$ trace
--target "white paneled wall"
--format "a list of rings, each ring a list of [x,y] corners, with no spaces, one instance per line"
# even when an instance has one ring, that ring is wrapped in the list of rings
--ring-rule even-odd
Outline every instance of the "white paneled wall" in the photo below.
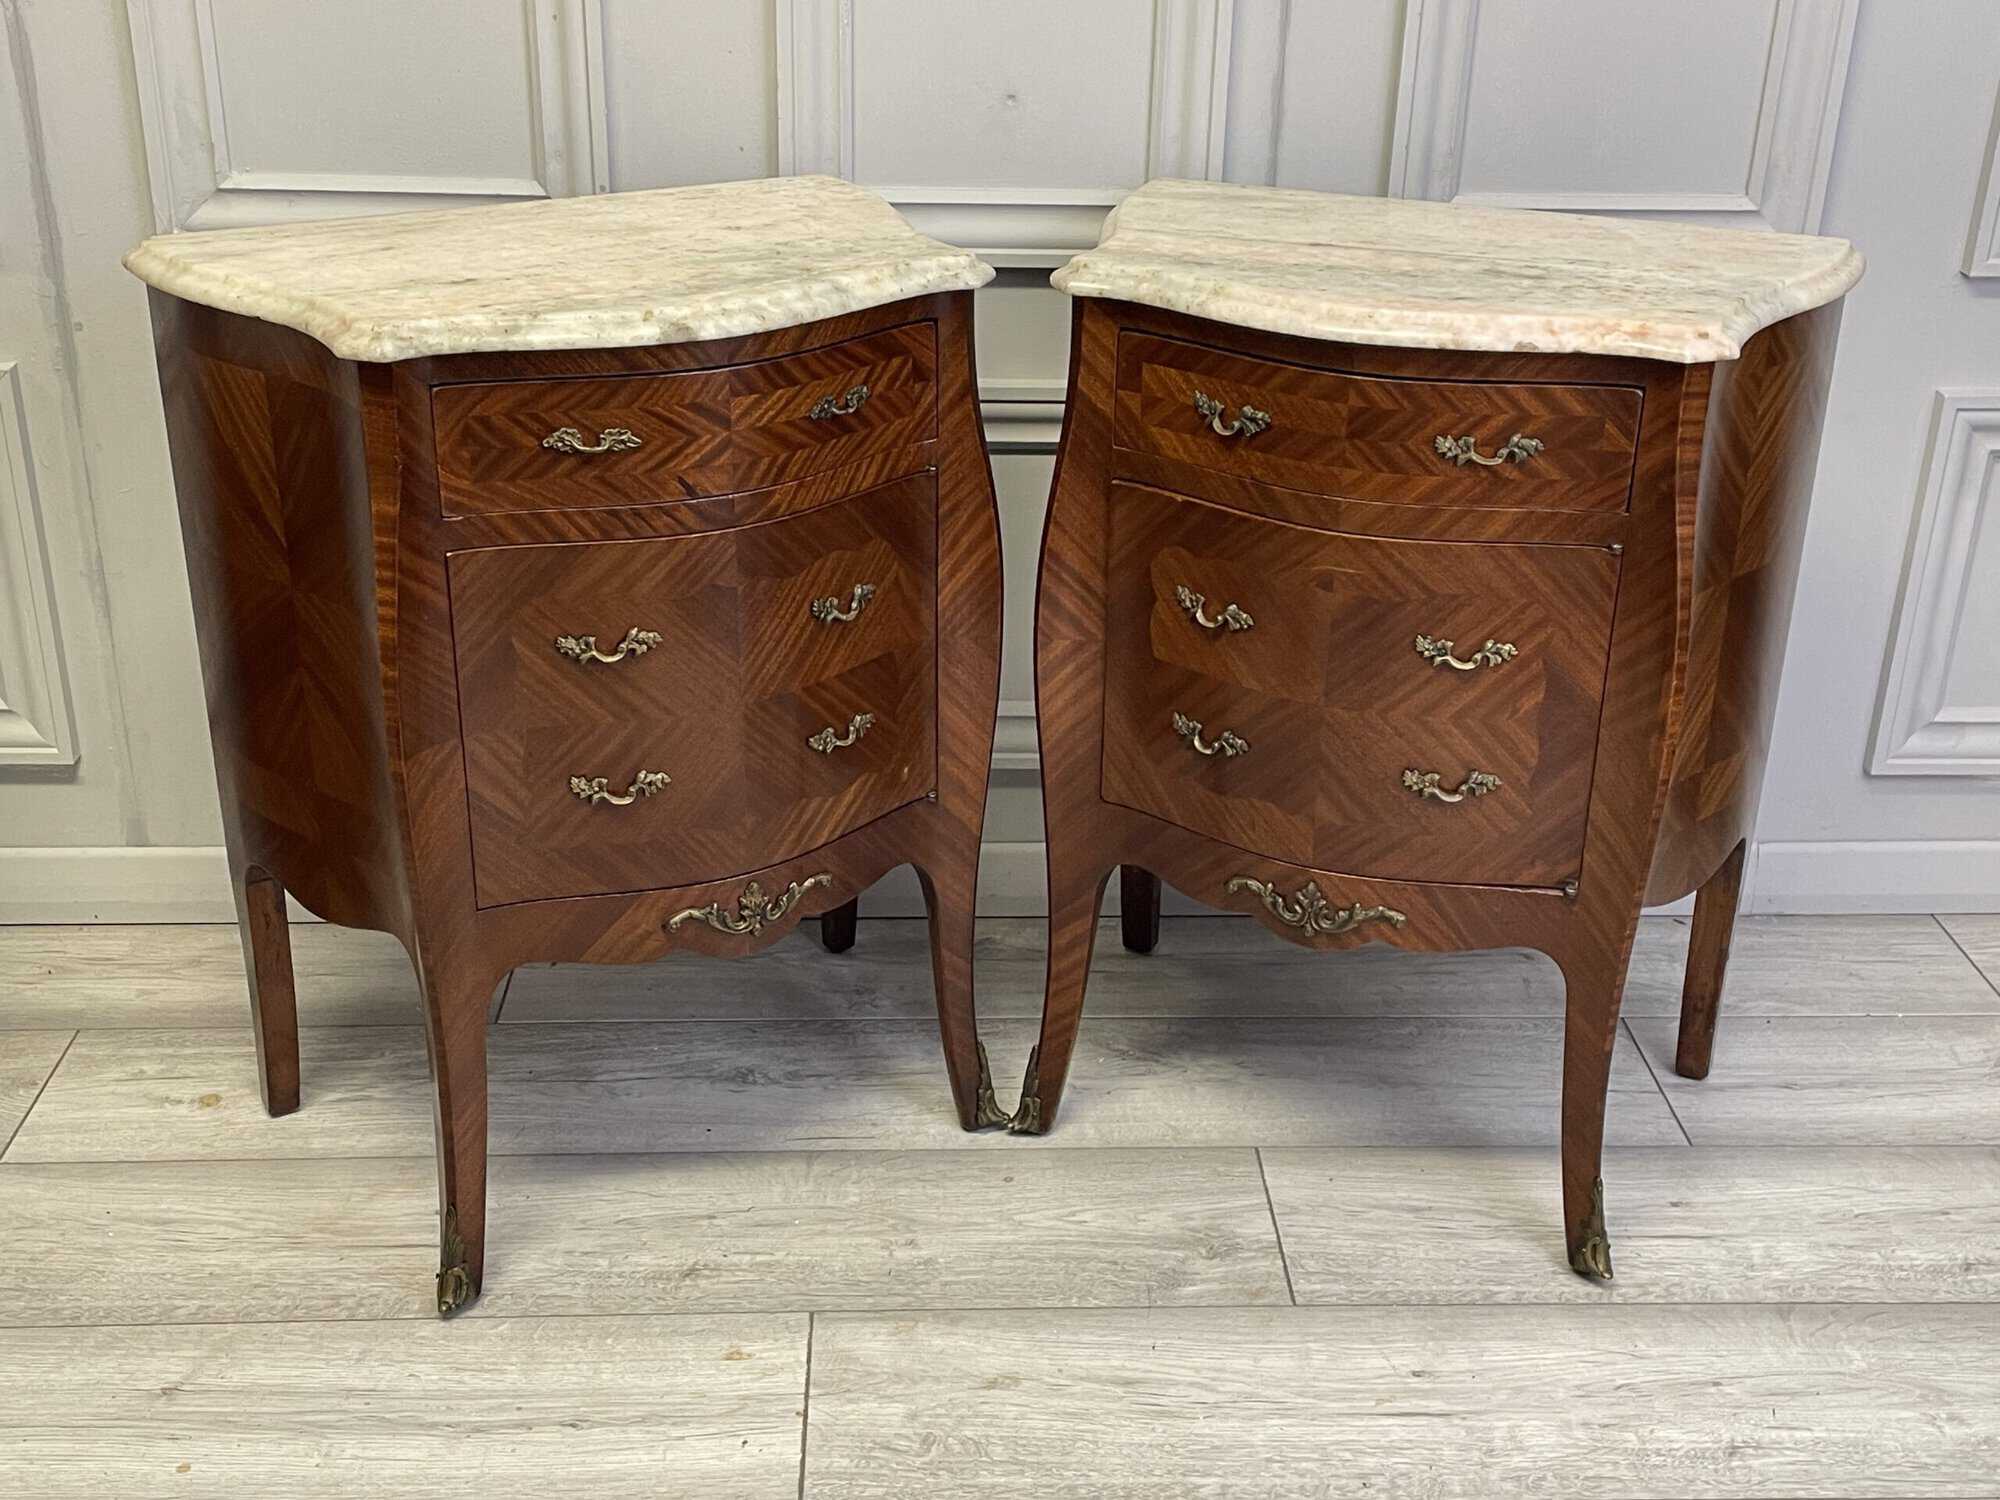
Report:
[[[929,232],[982,251],[1003,271],[979,296],[981,389],[1002,509],[1009,610],[987,865],[989,910],[1033,911],[1041,898],[1031,661],[1033,574],[1066,373],[1068,309],[1045,275],[1096,235],[1106,208],[1147,175],[1179,175],[1847,234],[1872,260],[1845,320],[1750,899],[1763,909],[1836,910],[2000,907],[2000,229],[2000,9],[1986,0],[1684,0],[1672,6],[1509,0],[659,0],[0,0],[0,484],[0,919],[226,915],[200,693],[141,289],[115,266],[118,253],[153,231],[819,170],[876,186]],[[911,889],[891,886],[875,906],[909,906]]]

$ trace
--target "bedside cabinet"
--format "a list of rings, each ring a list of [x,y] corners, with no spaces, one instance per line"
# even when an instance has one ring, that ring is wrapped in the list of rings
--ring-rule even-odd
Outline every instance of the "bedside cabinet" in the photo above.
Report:
[[[972,257],[917,235],[880,199],[832,179],[777,180],[509,207],[155,238],[127,261],[148,282],[267,1108],[296,1109],[301,1084],[284,893],[330,921],[396,933],[416,963],[437,1090],[441,1195],[438,1309],[453,1313],[479,1293],[484,1259],[488,1003],[509,968],[532,960],[639,962],[676,950],[741,955],[822,914],[829,948],[851,944],[854,897],[896,865],[915,865],[929,909],[942,1044],[959,1121],[968,1129],[1001,1122],[973,1022],[973,904],[997,690],[1001,588],[995,506],[974,389],[971,292],[992,274]]]
[[[1119,866],[1127,947],[1156,941],[1161,876],[1198,901],[1255,915],[1283,939],[1321,950],[1377,941],[1412,949],[1538,948],[1554,958],[1567,985],[1561,1124],[1565,1235],[1574,1270],[1610,1278],[1599,1166],[1605,1099],[1626,966],[1641,906],[1699,892],[1678,1066],[1703,1073],[1765,753],[1842,296],[1862,267],[1845,241],[1160,181],[1115,209],[1102,242],[1055,276],[1075,301],[1069,404],[1042,556],[1035,660],[1053,921],[1043,1027],[1013,1129],[1049,1129],[1071,1064],[1102,888]]]

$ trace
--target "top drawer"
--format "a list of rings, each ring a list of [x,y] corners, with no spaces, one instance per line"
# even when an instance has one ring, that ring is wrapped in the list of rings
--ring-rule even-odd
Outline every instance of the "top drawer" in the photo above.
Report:
[[[445,515],[640,505],[762,488],[844,465],[869,454],[930,439],[937,432],[934,325],[921,322],[791,356],[735,367],[686,373],[440,386],[432,393],[441,505]]]
[[[1192,343],[1127,332],[1119,341],[1117,442],[1120,447],[1291,488],[1368,501],[1479,508],[1621,511],[1628,506],[1642,394],[1633,387],[1436,381],[1360,376],[1235,355]]]

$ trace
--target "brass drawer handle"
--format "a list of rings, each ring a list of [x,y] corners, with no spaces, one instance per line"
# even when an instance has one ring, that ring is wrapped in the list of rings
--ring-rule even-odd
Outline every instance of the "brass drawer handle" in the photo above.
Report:
[[[808,739],[807,743],[811,749],[830,756],[838,749],[851,746],[864,736],[876,720],[872,713],[859,713],[851,716],[845,735],[839,735],[832,726],[823,728]]]
[[[610,792],[608,778],[602,776],[589,778],[574,775],[569,778],[569,789],[572,795],[589,804],[629,805],[641,797],[651,798],[672,782],[667,772],[640,770],[623,794]]]
[[[776,896],[767,896],[758,880],[749,881],[738,897],[735,912],[724,911],[719,900],[702,907],[683,909],[666,922],[667,931],[677,931],[684,922],[699,919],[715,930],[733,935],[757,935],[768,925],[780,921],[791,912],[805,894],[815,888],[833,884],[829,873],[820,873],[790,884]]]
[[[1544,450],[1545,445],[1541,439],[1516,433],[1489,458],[1477,453],[1477,439],[1470,435],[1456,436],[1438,435],[1434,440],[1435,451],[1461,468],[1468,462],[1494,468],[1508,462],[1521,463]]]
[[[1224,730],[1211,742],[1205,742],[1202,738],[1204,726],[1176,710],[1172,717],[1174,732],[1189,743],[1190,748],[1200,755],[1233,757],[1246,754],[1251,746],[1232,731]]]
[[[811,616],[822,623],[853,622],[878,592],[873,583],[857,583],[853,588],[848,606],[843,609],[837,596],[828,596],[814,599],[809,606]]]
[[[1251,629],[1255,623],[1253,617],[1233,603],[1226,605],[1217,617],[1210,618],[1204,614],[1205,596],[1195,592],[1184,585],[1176,585],[1175,600],[1197,626],[1208,630],[1225,629],[1232,633]]]
[[[1454,655],[1454,641],[1419,634],[1415,638],[1415,651],[1434,666],[1447,666],[1462,671],[1470,671],[1484,665],[1496,667],[1514,659],[1518,654],[1518,648],[1511,643],[1488,639],[1465,660]]]
[[[595,635],[572,636],[566,635],[557,637],[554,642],[557,653],[583,665],[591,662],[616,663],[630,656],[639,656],[660,645],[663,638],[660,633],[635,627],[628,631],[613,651],[608,654],[598,650]]]
[[[1341,935],[1374,920],[1399,928],[1408,920],[1404,913],[1385,906],[1363,906],[1357,903],[1341,909],[1328,902],[1314,881],[1308,881],[1290,901],[1272,885],[1245,875],[1239,875],[1227,881],[1225,889],[1230,895],[1247,891],[1259,897],[1266,909],[1286,925],[1311,933],[1323,935]]]
[[[581,455],[592,455],[633,450],[641,447],[641,440],[629,429],[617,427],[603,429],[596,444],[587,444],[581,432],[576,427],[560,427],[541,440],[541,446],[555,451]]]
[[[1406,769],[1402,776],[1402,787],[1422,798],[1432,799],[1447,803],[1463,802],[1467,797],[1480,798],[1499,788],[1503,784],[1497,775],[1473,769],[1455,790],[1447,790],[1441,786],[1441,773]]]
[[[1197,389],[1193,394],[1193,403],[1199,415],[1208,421],[1212,431],[1223,437],[1252,437],[1270,427],[1273,420],[1270,413],[1247,405],[1239,405],[1236,416],[1227,423],[1223,421],[1224,404]]]
[[[871,388],[865,384],[857,384],[839,398],[830,395],[822,396],[811,409],[809,416],[812,420],[825,420],[853,414],[871,397]]]

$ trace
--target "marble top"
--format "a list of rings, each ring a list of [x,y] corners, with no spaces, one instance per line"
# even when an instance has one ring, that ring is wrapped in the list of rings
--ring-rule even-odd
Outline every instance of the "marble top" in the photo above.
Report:
[[[345,359],[378,362],[452,353],[649,345],[731,337],[791,326],[927,293],[980,287],[994,275],[977,257],[919,234],[882,198],[837,178],[810,176],[265,227],[154,236],[127,255],[124,266],[154,287],[188,300],[299,329]]]
[[[1444,349],[1612,354],[1693,363],[1732,359],[1759,328],[1841,297],[1861,276],[1864,259],[1843,239],[1187,181],[1157,180],[1128,195],[1109,217],[1100,243],[1054,273],[1054,285],[1072,295],[1116,298],[1260,330],[1336,341]]]

